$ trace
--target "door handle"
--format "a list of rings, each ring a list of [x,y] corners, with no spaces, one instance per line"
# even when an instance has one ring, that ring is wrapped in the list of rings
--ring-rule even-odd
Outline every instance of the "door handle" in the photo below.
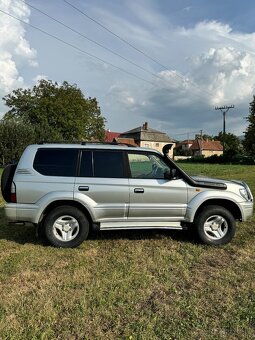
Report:
[[[142,188],[135,188],[134,191],[134,193],[144,193],[144,189]]]
[[[89,186],[79,186],[78,189],[80,191],[89,191]]]

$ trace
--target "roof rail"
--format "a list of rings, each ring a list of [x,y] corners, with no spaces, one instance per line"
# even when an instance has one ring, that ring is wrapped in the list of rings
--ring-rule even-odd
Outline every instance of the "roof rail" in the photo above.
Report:
[[[127,143],[109,142],[91,141],[73,141],[69,142],[65,141],[40,141],[36,144],[40,145],[47,144],[78,144],[85,145],[89,144],[102,145],[116,145],[116,146],[120,145],[124,145],[130,147],[135,147],[137,146]]]

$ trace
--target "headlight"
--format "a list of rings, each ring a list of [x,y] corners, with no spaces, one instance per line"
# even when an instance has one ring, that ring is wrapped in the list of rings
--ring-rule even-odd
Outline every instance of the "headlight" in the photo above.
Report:
[[[239,189],[241,196],[248,201],[249,200],[249,196],[247,190],[244,188],[240,189]]]

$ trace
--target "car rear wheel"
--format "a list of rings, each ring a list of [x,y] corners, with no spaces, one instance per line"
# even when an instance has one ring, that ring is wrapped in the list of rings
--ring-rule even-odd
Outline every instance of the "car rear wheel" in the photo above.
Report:
[[[235,220],[233,216],[230,211],[225,208],[220,206],[213,205],[211,206],[205,206],[201,211],[196,218],[194,222],[197,234],[201,242],[205,244],[214,245],[222,245],[227,243],[231,241],[235,234],[236,226]]]
[[[67,248],[73,248],[78,246],[88,237],[89,229],[89,224],[88,220],[81,210],[75,207],[69,206],[60,206],[52,210],[46,217],[44,223],[44,233],[47,239],[53,246]]]

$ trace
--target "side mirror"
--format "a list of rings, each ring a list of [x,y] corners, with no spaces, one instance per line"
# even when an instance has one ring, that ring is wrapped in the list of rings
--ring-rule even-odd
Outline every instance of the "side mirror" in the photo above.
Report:
[[[171,169],[171,179],[172,179],[176,178],[177,174],[177,170],[175,169]]]
[[[171,170],[166,170],[164,173],[164,179],[166,179],[170,180],[171,178]]]
[[[177,173],[176,169],[171,169],[164,172],[164,178],[167,179],[171,180],[172,179],[176,178]]]

